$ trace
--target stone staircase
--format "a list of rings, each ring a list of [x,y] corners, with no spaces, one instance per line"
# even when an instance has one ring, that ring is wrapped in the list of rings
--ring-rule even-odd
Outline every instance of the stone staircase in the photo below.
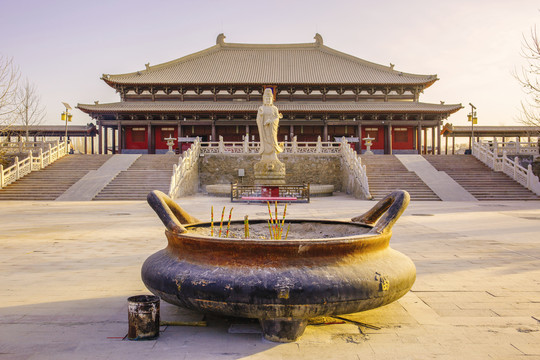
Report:
[[[125,171],[121,171],[108,185],[95,196],[93,200],[146,200],[147,194],[153,190],[159,190],[168,193],[174,164],[178,163],[179,155],[142,155]]]
[[[424,155],[425,159],[433,165],[437,170],[446,172],[452,178],[476,198],[479,200],[540,200],[540,197],[536,195],[517,182],[512,179],[502,172],[496,172],[492,170],[478,159],[471,155]]]
[[[434,201],[440,200],[438,196],[413,172],[409,172],[405,166],[393,155],[373,155],[369,156],[361,155],[362,164],[366,165],[366,169],[368,178],[370,191],[375,200],[379,200],[391,192],[398,189],[405,190],[411,195],[411,200]]]
[[[34,171],[24,177],[5,187],[0,190],[0,200],[54,200],[90,171],[97,169],[107,161],[112,155],[66,155],[43,169],[38,171]]]

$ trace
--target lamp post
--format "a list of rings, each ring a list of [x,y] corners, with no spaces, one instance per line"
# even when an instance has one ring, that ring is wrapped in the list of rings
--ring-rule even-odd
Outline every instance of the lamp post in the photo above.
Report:
[[[468,117],[468,121],[472,122],[471,123],[471,137],[469,147],[471,151],[471,155],[472,153],[472,147],[474,136],[474,124],[477,124],[477,120],[476,107],[471,103],[468,104],[471,106],[471,112],[467,115]]]
[[[72,114],[69,113],[70,110],[72,110],[71,106],[68,104],[64,102],[62,102],[66,109],[61,115],[61,120],[64,121],[65,121],[65,136],[64,140],[66,143],[67,145],[67,137],[68,121],[71,122],[72,120]]]

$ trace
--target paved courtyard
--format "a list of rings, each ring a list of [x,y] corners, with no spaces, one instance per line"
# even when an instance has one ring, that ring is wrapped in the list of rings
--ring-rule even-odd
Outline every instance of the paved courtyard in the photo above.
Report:
[[[127,333],[127,296],[148,293],[140,278],[140,268],[147,256],[166,246],[162,223],[145,202],[0,202],[0,359],[334,359],[540,359],[540,202],[413,202],[394,227],[391,246],[411,257],[417,267],[417,280],[411,292],[397,302],[375,310],[348,315],[349,319],[370,325],[365,326],[352,323],[310,326],[297,342],[285,344],[272,343],[262,339],[257,324],[234,319],[208,317],[208,327],[163,326],[160,337],[154,341],[134,342],[123,339]],[[372,201],[360,201],[344,195],[328,198],[314,198],[310,204],[293,204],[288,207],[288,217],[347,219],[360,214],[374,205]],[[196,217],[208,220],[211,207],[231,206],[227,199],[194,196],[178,200],[181,205]],[[162,320],[200,320],[203,316],[162,302]],[[236,217],[266,218],[266,206],[253,204],[233,204]]]

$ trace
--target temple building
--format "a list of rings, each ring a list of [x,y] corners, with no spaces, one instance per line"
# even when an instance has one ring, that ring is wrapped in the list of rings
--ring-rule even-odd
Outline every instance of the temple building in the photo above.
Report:
[[[180,138],[179,149],[186,149],[194,137],[201,137],[203,141],[218,141],[220,135],[226,141],[242,141],[247,135],[251,141],[258,141],[256,114],[265,87],[272,88],[276,105],[283,114],[279,130],[279,141],[290,141],[295,135],[298,141],[316,141],[319,135],[323,141],[334,141],[345,136],[359,152],[363,137],[374,137],[372,149],[375,153],[422,153],[428,149],[440,153],[440,128],[442,121],[461,108],[461,104],[436,104],[419,102],[420,94],[438,80],[437,76],[405,73],[390,66],[379,65],[338,51],[324,45],[322,37],[317,34],[313,43],[291,44],[246,44],[226,43],[224,34],[220,34],[214,46],[169,62],[152,66],[146,64],[144,69],[131,73],[114,75],[104,74],[101,79],[120,94],[120,101],[115,103],[78,104],[78,108],[96,120],[99,131],[99,152],[107,152],[108,148],[121,153],[163,153],[167,148],[165,138],[171,137]],[[426,144],[429,130],[432,144]]]

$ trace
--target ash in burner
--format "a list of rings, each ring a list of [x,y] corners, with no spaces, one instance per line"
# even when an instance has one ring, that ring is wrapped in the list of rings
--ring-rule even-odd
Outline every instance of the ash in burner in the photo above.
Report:
[[[287,239],[320,239],[344,237],[363,234],[368,232],[370,228],[353,224],[302,222],[291,222]],[[271,240],[270,231],[267,223],[250,223],[249,228],[249,239],[258,240]],[[244,224],[236,223],[231,223],[228,238],[244,239]],[[194,235],[211,237],[211,230],[209,225],[204,226],[194,226],[188,228],[188,233]],[[214,237],[219,237],[219,223],[214,223]],[[282,239],[284,240],[289,222],[286,221],[283,227]],[[226,223],[224,223],[222,229],[220,237],[226,238]]]

